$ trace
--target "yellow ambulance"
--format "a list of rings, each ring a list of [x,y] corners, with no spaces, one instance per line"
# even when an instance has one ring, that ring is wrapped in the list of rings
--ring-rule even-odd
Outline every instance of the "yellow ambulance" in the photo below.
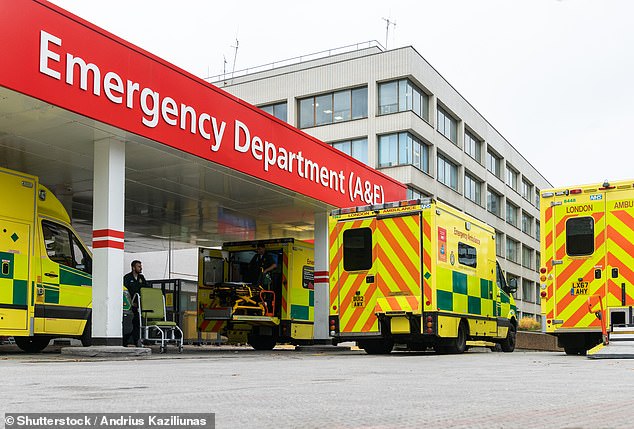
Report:
[[[541,229],[541,260],[540,275],[542,315],[546,322],[546,332],[557,336],[559,345],[570,355],[583,354],[603,341],[603,323],[609,336],[621,331],[634,331],[634,214],[634,180],[555,188],[541,191],[540,207]]]
[[[497,342],[506,353],[514,351],[517,325],[516,307],[512,294],[516,288],[514,278],[508,286],[496,260],[495,231],[489,226],[445,204],[429,199],[422,199],[334,210],[329,220],[330,240],[330,304],[329,331],[335,343],[354,341],[369,354],[390,353],[395,344],[405,344],[411,350],[424,350],[431,348],[442,353],[463,353],[474,340],[494,348]]]
[[[4,191],[5,201],[0,206],[0,337],[12,336],[19,347],[26,352],[38,352],[45,348],[51,339],[57,337],[79,338],[84,345],[91,345],[92,256],[71,226],[69,216],[59,200],[33,176],[0,167],[0,189]],[[130,297],[124,290],[124,330],[131,330]]]
[[[308,344],[313,340],[314,303],[314,253],[312,244],[289,238],[258,241],[229,242],[223,245],[221,250],[205,248],[199,248],[198,323],[198,331],[218,334],[227,338],[228,343],[248,343],[256,350],[271,350],[277,343]],[[248,276],[249,264],[256,253],[256,245],[261,242],[277,266],[271,273],[270,284],[252,283]]]

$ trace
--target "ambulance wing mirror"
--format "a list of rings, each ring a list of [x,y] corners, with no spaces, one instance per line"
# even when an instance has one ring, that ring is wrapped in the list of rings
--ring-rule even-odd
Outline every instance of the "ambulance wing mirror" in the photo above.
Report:
[[[509,294],[514,294],[517,290],[517,278],[511,278],[508,283],[508,287],[507,287]]]

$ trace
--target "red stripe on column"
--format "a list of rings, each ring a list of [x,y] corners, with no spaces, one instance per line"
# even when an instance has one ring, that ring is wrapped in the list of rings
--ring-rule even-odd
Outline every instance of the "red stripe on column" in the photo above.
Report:
[[[102,229],[98,230],[94,230],[93,233],[93,238],[105,237],[110,236],[110,237],[124,239],[124,233],[125,232],[116,230],[110,229]]]
[[[100,240],[94,241],[93,239],[93,248],[114,248],[123,250],[124,248],[124,242],[117,241],[111,240]]]

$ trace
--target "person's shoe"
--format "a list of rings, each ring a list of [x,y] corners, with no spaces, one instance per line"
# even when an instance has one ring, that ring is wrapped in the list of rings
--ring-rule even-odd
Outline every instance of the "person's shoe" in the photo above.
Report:
[[[144,347],[144,346],[141,340],[140,340],[136,343],[136,347],[139,348],[140,348]]]

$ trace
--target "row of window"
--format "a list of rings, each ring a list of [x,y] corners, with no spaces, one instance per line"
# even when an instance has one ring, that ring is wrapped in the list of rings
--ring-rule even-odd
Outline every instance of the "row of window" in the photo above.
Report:
[[[507,200],[505,210],[505,219],[509,224],[521,229],[526,234],[533,237],[539,241],[540,239],[540,222],[536,220],[529,214],[511,202]],[[499,194],[491,189],[487,189],[487,210],[491,213],[501,218],[502,218],[502,195]],[[533,234],[533,222],[535,226],[534,236]],[[521,219],[521,224],[519,223]]]
[[[520,242],[508,236],[504,239],[504,234],[496,231],[496,254],[499,256],[504,257],[508,260],[521,265],[526,268],[534,270],[539,270],[541,263],[541,257],[540,252],[536,251],[529,247],[521,244]]]
[[[513,278],[517,280],[517,284],[521,286],[515,294],[515,298],[520,300],[524,302],[530,303],[541,304],[541,297],[539,284],[526,278],[522,278],[520,283],[520,278],[512,274],[507,274],[507,283]]]
[[[368,93],[367,86],[363,86],[299,99],[299,128],[306,128],[368,117]],[[429,174],[429,146],[408,132],[379,136],[379,153],[378,168],[399,165],[413,165],[422,171]],[[411,111],[429,122],[429,95],[406,78],[378,84],[379,115]],[[506,184],[535,206],[539,207],[539,190],[524,177],[520,178],[520,173],[507,162],[506,167]],[[437,107],[436,128],[438,132],[457,145],[458,120],[439,104]],[[458,187],[458,165],[439,153],[437,168],[439,181],[457,191]],[[367,164],[367,139],[337,142],[332,145]],[[483,141],[465,127],[464,138],[464,152],[481,164]],[[471,175],[465,172],[465,197],[481,205],[481,182]],[[488,148],[485,162],[487,170],[502,180],[503,170],[503,159],[493,149]],[[281,119],[286,121],[287,109],[286,102],[261,107],[266,111]]]

